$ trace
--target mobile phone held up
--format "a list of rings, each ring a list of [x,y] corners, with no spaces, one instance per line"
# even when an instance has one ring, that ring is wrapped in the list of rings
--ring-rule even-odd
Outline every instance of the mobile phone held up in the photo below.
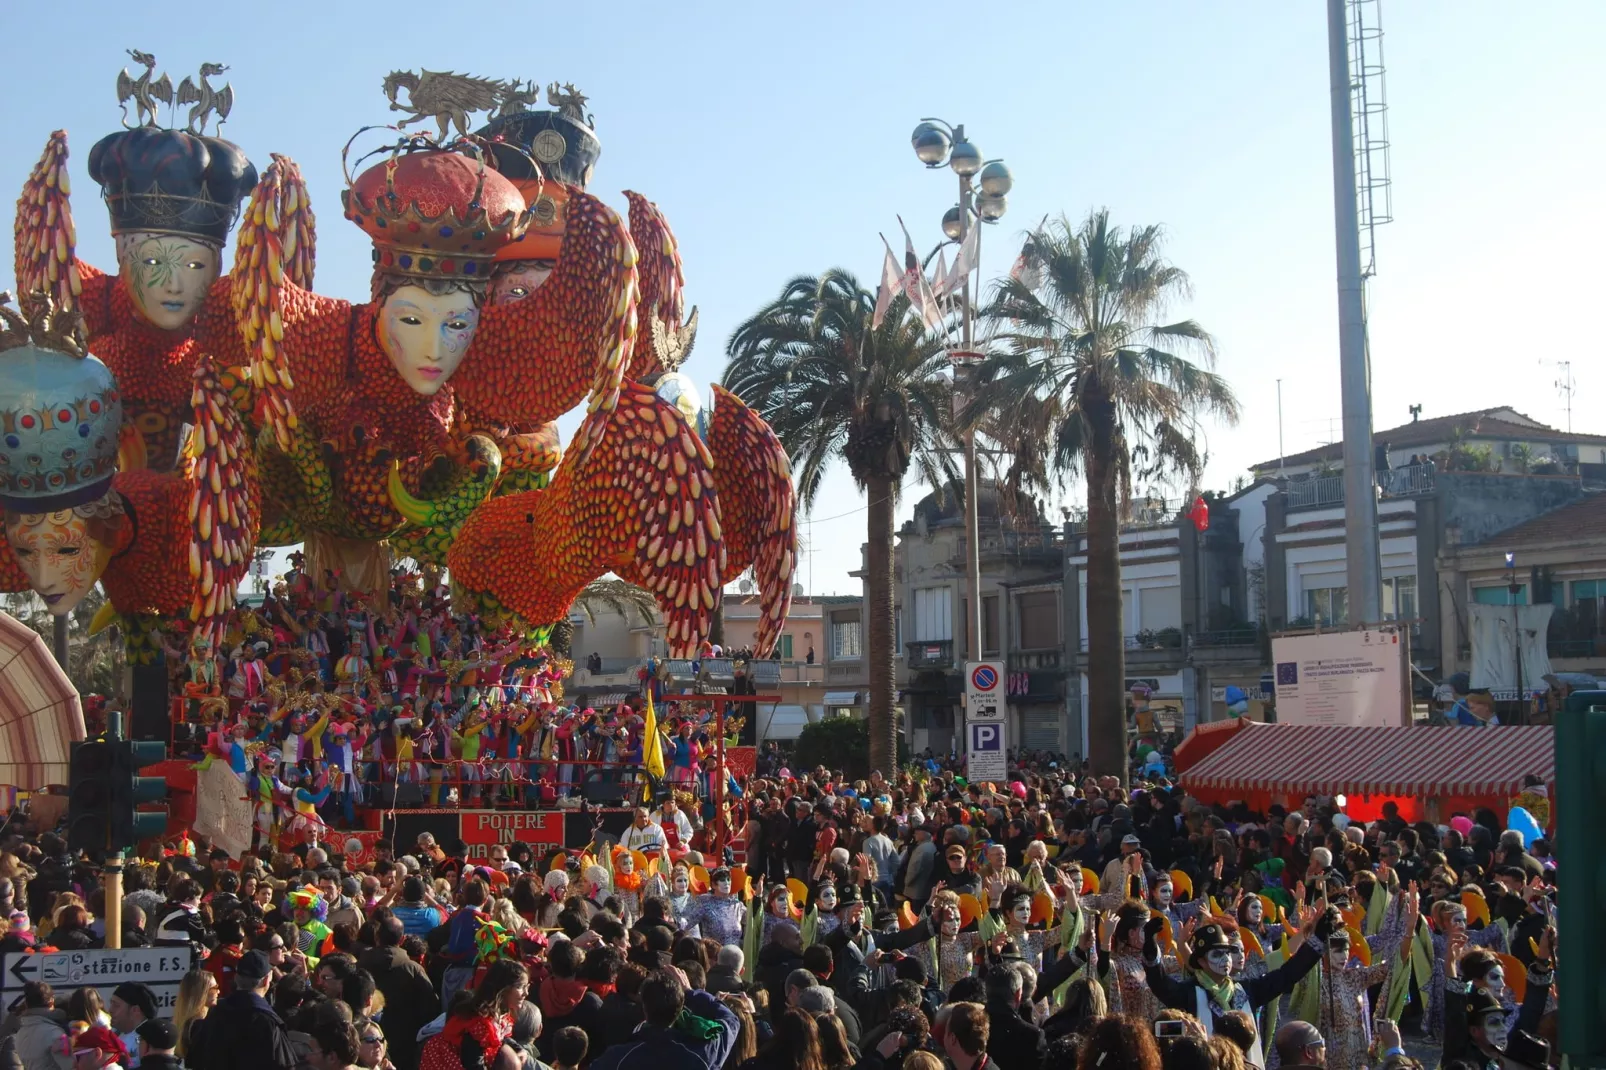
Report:
[[[1157,1020],[1154,1024],[1154,1034],[1157,1039],[1169,1039],[1180,1038],[1186,1035],[1187,1024],[1181,1020]]]

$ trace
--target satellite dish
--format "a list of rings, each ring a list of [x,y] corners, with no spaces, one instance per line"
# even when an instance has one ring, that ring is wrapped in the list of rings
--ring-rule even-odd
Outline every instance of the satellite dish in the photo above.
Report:
[[[754,589],[754,584],[751,579],[743,578],[738,585],[739,589],[742,594],[750,594]]]
[[[793,596],[799,598],[803,597],[805,593],[805,587],[800,583],[795,583],[793,589]]]

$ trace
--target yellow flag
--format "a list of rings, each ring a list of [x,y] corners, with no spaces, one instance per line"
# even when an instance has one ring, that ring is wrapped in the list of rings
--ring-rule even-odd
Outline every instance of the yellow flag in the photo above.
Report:
[[[652,777],[663,778],[666,772],[655,710],[650,689],[647,696],[643,742],[643,767]]]

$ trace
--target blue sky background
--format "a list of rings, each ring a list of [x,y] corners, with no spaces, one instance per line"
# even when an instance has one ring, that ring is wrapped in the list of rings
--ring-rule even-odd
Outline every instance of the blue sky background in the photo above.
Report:
[[[899,212],[927,248],[956,192],[951,172],[925,173],[908,148],[908,133],[923,115],[963,122],[985,156],[1006,158],[1017,179],[1008,217],[985,234],[984,271],[1006,271],[1022,232],[1046,214],[1108,206],[1117,222],[1164,223],[1172,259],[1191,273],[1196,296],[1184,309],[1217,335],[1220,365],[1245,405],[1240,428],[1210,428],[1208,486],[1225,487],[1250,464],[1277,455],[1276,378],[1282,378],[1287,452],[1335,438],[1339,411],[1325,12],[1320,0],[1244,0],[1240,2],[668,4],[506,5],[293,2],[181,8],[83,3],[11,5],[0,40],[0,77],[9,114],[0,142],[0,183],[17,190],[52,129],[69,130],[81,254],[99,265],[113,261],[104,212],[84,167],[91,144],[119,126],[114,80],[130,46],[153,52],[176,83],[206,60],[229,63],[236,107],[224,131],[263,166],[274,151],[302,164],[319,216],[318,290],[355,299],[367,294],[368,243],[340,214],[340,147],[359,126],[391,120],[378,85],[390,69],[449,69],[492,77],[572,82],[589,95],[604,149],[592,189],[623,210],[622,189],[637,189],[662,205],[684,249],[689,300],[702,308],[702,333],[688,371],[704,383],[719,377],[728,332],[794,274],[843,265],[874,282],[883,230],[893,239]],[[1534,5],[1396,0],[1383,6],[1396,221],[1380,231],[1371,325],[1376,426],[1404,422],[1416,402],[1428,417],[1506,403],[1558,427],[1566,420],[1549,360],[1573,360],[1575,430],[1606,431],[1597,400],[1606,385],[1590,309],[1600,307],[1603,145],[1605,5],[1591,0]],[[799,579],[817,593],[852,592],[864,526],[863,500],[843,473],[824,487]],[[910,486],[900,517],[922,491]]]

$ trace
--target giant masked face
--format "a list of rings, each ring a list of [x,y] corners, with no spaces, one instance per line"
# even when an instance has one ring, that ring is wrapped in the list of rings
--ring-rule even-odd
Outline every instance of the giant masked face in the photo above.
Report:
[[[123,516],[115,496],[109,495],[89,505],[57,512],[33,514],[7,511],[5,515],[5,537],[32,588],[42,597],[50,613],[58,617],[67,615],[83,600],[104,572],[112,556]]]
[[[120,234],[116,240],[119,265],[123,284],[138,314],[155,327],[165,330],[178,330],[188,325],[201,310],[213,284],[219,278],[221,255],[218,247],[191,237],[143,232]]]
[[[551,275],[555,266],[555,260],[520,260],[507,262],[510,266],[500,271],[492,281],[489,295],[492,305],[503,305],[518,302],[532,295]]]
[[[478,323],[479,311],[472,294],[465,290],[455,290],[436,295],[420,285],[405,284],[386,295],[378,320],[378,336],[381,345],[399,375],[414,392],[426,396],[433,396],[449,381],[465,357]]]

